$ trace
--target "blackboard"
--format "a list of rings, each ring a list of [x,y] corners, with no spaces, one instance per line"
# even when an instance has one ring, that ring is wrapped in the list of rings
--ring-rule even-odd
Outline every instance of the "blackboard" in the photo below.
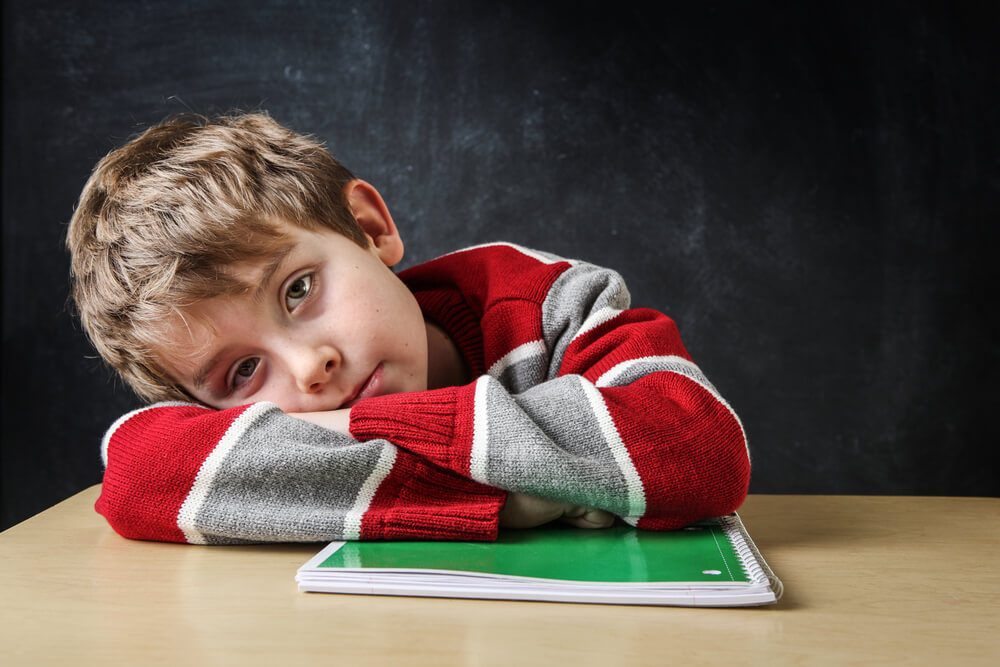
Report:
[[[379,187],[405,234],[408,265],[463,245],[502,239],[618,268],[630,284],[634,304],[662,309],[677,321],[691,354],[740,414],[750,436],[754,468],[751,492],[998,495],[997,460],[990,415],[997,404],[996,243],[1000,209],[998,15],[995,3],[663,3],[285,2],[16,0],[4,3],[2,523],[5,527],[100,479],[98,440],[114,418],[139,402],[101,366],[71,314],[62,237],[78,193],[96,159],[144,127],[173,113],[263,109],[296,130],[318,135],[352,171]]]

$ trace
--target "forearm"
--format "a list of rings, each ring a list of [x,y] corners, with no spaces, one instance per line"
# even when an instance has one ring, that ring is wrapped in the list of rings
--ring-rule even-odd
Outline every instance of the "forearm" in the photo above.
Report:
[[[340,434],[350,436],[350,409],[341,409],[328,411],[305,413],[288,413],[293,417],[322,427]]]
[[[211,544],[270,541],[316,541],[342,539],[435,539],[494,540],[505,493],[440,468],[383,440],[360,442],[284,414],[273,405],[261,403],[220,412],[191,405],[158,405],[123,418],[107,433],[105,482],[97,508],[120,534],[131,538]]]
[[[705,388],[677,373],[659,371],[622,387],[600,387],[580,376],[561,377],[514,396],[488,375],[465,387],[372,399],[355,406],[352,413],[351,432],[357,438],[385,437],[417,455],[487,485],[578,506],[605,510],[646,528],[675,528],[707,516],[728,513],[737,507],[745,495],[749,477],[749,464],[743,432],[734,415]]]

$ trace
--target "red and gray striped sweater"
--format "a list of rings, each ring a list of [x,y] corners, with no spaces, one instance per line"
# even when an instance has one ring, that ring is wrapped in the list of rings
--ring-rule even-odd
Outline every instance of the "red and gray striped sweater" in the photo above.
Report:
[[[629,294],[620,276],[613,271],[505,244],[494,244],[452,253],[400,273],[426,315],[450,333],[476,379],[469,385],[372,398],[353,406],[350,417],[351,438],[286,415],[271,403],[260,403],[219,411],[192,404],[160,403],[125,415],[108,430],[101,445],[106,469],[97,509],[121,535],[132,538],[210,544],[273,541],[318,541],[348,539],[495,539],[507,490],[608,510],[638,528],[669,529],[735,510],[745,497],[751,472],[746,438],[738,417],[690,358],[672,321],[658,311],[629,308]]]

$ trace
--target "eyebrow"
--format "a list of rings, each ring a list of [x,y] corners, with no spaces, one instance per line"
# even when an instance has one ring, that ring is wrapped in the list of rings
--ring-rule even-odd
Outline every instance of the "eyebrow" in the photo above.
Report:
[[[294,248],[294,245],[290,244],[281,248],[276,251],[273,258],[264,268],[257,281],[257,286],[252,293],[251,298],[256,302],[262,301],[275,275]]]
[[[264,268],[256,281],[258,286],[251,292],[251,299],[259,303],[263,300],[271,285],[276,274],[294,248],[294,244],[289,244],[275,251],[273,258]],[[205,389],[208,375],[217,364],[227,350],[223,349],[215,353],[206,363],[199,367],[192,380],[194,387],[198,389]]]
[[[214,368],[222,354],[221,350],[207,362],[199,368],[193,379],[193,384],[196,389],[204,389],[206,384],[207,374]]]

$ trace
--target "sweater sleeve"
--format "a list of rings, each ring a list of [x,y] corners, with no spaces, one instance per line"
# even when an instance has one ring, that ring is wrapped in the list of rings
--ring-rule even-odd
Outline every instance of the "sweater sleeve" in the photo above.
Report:
[[[263,402],[219,412],[192,404],[166,403],[137,410],[119,419],[106,434],[101,447],[106,467],[102,492],[95,506],[117,532],[129,538],[202,544],[228,544],[250,542],[302,542],[359,539],[428,539],[495,540],[498,513],[506,494],[435,465],[383,440],[360,442],[284,414],[275,405]]]
[[[671,319],[649,309],[629,309],[629,295],[618,273],[577,262],[559,273],[540,302],[500,299],[484,308],[482,334],[487,350],[493,338],[506,337],[502,355],[487,355],[484,365],[489,370],[468,386],[374,398],[353,407],[350,430],[356,438],[383,437],[410,451],[479,482],[496,487],[608,510],[643,529],[673,529],[705,517],[733,512],[746,496],[750,471],[749,452],[743,428],[735,412],[691,360]],[[519,338],[510,339],[510,330],[520,331]]]

